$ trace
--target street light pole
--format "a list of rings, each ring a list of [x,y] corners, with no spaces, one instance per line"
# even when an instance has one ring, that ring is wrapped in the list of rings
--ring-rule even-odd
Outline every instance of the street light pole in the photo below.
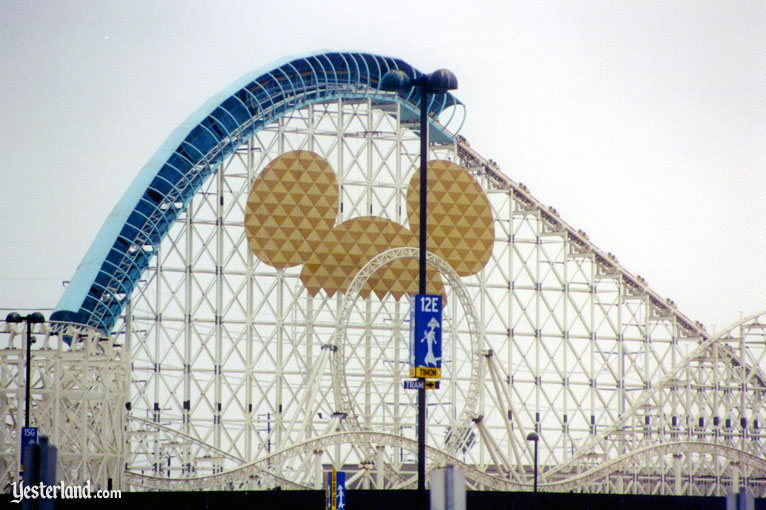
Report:
[[[6,323],[17,323],[26,322],[26,355],[25,370],[26,374],[25,391],[25,427],[29,427],[30,401],[31,348],[32,341],[31,332],[32,324],[38,323],[42,323],[46,320],[41,313],[35,312],[26,316],[22,316],[16,312],[12,312],[6,316]]]
[[[24,427],[20,432],[20,453],[19,457],[21,470],[20,473],[24,472],[24,467],[25,457],[24,453],[25,447],[36,443],[37,439],[37,429],[30,428],[30,408],[31,364],[32,324],[46,322],[44,317],[40,312],[35,312],[24,317],[14,311],[6,316],[6,323],[17,323],[26,322],[26,350],[25,371],[26,375],[25,380],[25,414]]]
[[[419,80],[421,92],[420,125],[420,182],[419,237],[419,294],[423,295],[427,294],[426,259],[427,247],[427,179],[428,143],[427,107],[427,76],[423,75]],[[425,486],[426,470],[425,466],[426,426],[426,390],[424,385],[418,389],[418,491],[425,493]]]
[[[26,352],[25,371],[26,375],[25,390],[25,427],[29,428],[30,402],[31,347],[32,341],[31,330],[33,324],[46,322],[42,313],[35,312],[26,316],[22,316],[16,312],[12,312],[6,316],[6,323],[17,323],[26,322]]]
[[[428,94],[444,93],[457,88],[457,77],[450,71],[443,68],[428,75],[424,74],[415,79],[411,79],[406,73],[400,70],[391,70],[382,77],[378,87],[383,91],[406,91],[413,87],[420,89],[420,183],[419,234],[419,294],[424,296],[427,292],[426,256],[427,252],[427,180],[428,144]],[[425,464],[426,428],[426,390],[424,385],[418,389],[418,476],[417,489],[422,495],[425,502],[425,476],[426,468]]]

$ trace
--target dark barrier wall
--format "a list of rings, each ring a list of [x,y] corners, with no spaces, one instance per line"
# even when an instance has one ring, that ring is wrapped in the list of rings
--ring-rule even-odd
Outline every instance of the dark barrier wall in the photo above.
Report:
[[[271,509],[284,510],[322,510],[324,502],[324,493],[320,491],[267,491],[233,492],[123,493],[121,499],[56,500],[56,510],[102,509],[115,510],[122,509],[201,510],[205,509],[242,510],[248,509],[261,510]],[[563,493],[517,493],[470,491],[467,495],[467,510],[636,510],[640,509],[663,510],[725,510],[726,502],[724,497],[609,495]],[[417,508],[416,491],[368,490],[368,491],[348,491],[346,510],[401,510]],[[22,508],[11,503],[11,494],[2,494],[0,498],[0,508]],[[766,510],[766,499],[756,499],[755,510]]]

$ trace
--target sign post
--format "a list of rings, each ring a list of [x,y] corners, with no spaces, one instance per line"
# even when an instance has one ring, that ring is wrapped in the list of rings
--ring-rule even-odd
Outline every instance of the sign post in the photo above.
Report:
[[[418,386],[418,489],[420,496],[419,506],[427,508],[428,504],[425,486],[426,414],[426,379],[441,379],[442,345],[442,295],[426,295],[426,279],[425,266],[426,236],[425,191],[426,183],[424,178],[426,165],[423,161],[421,174],[420,273],[419,294],[411,296],[410,323],[410,346],[409,375],[423,382]]]

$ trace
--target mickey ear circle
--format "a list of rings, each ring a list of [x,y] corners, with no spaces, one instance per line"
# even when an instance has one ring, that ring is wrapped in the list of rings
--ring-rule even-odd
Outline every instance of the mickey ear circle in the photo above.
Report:
[[[428,162],[427,189],[427,246],[429,251],[434,253],[449,263],[460,276],[469,276],[478,273],[490,259],[494,240],[494,226],[491,209],[488,198],[480,186],[465,169],[452,162],[439,160]],[[411,179],[407,192],[407,213],[410,229],[415,235],[419,237],[420,175],[419,170]]]
[[[245,214],[245,230],[251,251],[262,261],[276,268],[285,268],[299,265],[305,262],[320,242],[335,224],[339,202],[339,195],[337,181],[334,171],[327,161],[316,153],[305,151],[291,151],[276,158],[265,167],[254,181],[248,197]]]

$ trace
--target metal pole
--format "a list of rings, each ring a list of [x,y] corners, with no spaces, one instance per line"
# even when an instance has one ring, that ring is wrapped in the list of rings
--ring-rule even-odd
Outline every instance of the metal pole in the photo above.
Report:
[[[30,401],[30,395],[31,351],[31,324],[30,317],[28,314],[25,319],[27,331],[26,344],[26,367],[25,402],[25,427],[29,428]]]
[[[419,221],[420,225],[419,238],[419,294],[427,294],[426,283],[427,222],[427,173],[428,147],[427,102],[427,77],[423,76],[420,80],[421,96],[420,129],[421,133],[420,162],[421,169],[420,178],[420,200]]]
[[[419,268],[419,294],[426,294],[426,280],[427,226],[427,184],[428,136],[427,113],[427,87],[428,79],[427,75],[423,75],[418,81],[421,89],[420,122],[420,195]],[[424,386],[418,389],[418,490],[421,494],[423,504],[427,506],[425,483],[426,409],[426,391]]]
[[[534,443],[534,493],[538,493],[538,440],[535,440]]]

